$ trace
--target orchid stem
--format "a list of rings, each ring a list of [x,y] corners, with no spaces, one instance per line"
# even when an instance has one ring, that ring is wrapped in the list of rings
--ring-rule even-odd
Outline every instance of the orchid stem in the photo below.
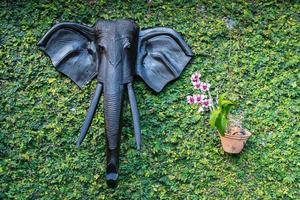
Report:
[[[212,106],[210,107],[209,106],[211,112],[213,109],[214,111],[215,109],[213,100],[211,96],[210,90],[208,90],[208,93],[210,100],[211,98]],[[211,108],[212,107],[212,110],[211,109]],[[207,83],[207,80],[206,81]]]

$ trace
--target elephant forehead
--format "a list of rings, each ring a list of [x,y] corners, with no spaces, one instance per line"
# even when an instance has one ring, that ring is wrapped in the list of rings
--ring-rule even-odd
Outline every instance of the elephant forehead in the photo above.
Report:
[[[101,39],[102,42],[100,43],[111,44],[112,46],[116,46],[120,44],[122,45],[123,44],[125,40],[131,41],[131,39],[132,39],[130,35],[120,35],[118,34],[114,36],[107,34],[102,34],[100,39]]]
[[[135,35],[137,28],[136,24],[131,20],[98,20],[96,26],[97,33],[104,37],[117,38],[123,37],[127,35],[131,35],[129,36]]]

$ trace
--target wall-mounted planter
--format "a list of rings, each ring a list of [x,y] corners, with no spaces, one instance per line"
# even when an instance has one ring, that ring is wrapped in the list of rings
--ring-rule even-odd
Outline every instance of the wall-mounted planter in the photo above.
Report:
[[[229,134],[227,133],[226,132],[224,136],[220,135],[222,146],[225,152],[233,154],[237,154],[241,152],[247,140],[251,135],[251,134],[249,131],[245,130],[242,135],[240,132],[231,133]],[[240,130],[239,127],[238,130]]]

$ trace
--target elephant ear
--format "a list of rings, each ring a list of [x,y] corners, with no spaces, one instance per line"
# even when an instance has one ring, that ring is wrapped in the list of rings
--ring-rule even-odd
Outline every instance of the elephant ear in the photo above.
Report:
[[[147,84],[150,87],[156,92],[160,92],[168,82],[178,78],[184,68],[190,60],[192,56],[192,51],[186,43],[178,33],[172,29],[168,28],[159,27],[155,28],[143,30],[139,32],[138,50],[136,67],[137,73]]]
[[[97,62],[96,41],[94,29],[86,26],[74,23],[59,23],[51,28],[44,36],[39,42],[38,45],[44,53],[49,56],[55,68],[60,72],[67,76],[78,85],[81,89],[90,81],[96,76],[97,72]]]

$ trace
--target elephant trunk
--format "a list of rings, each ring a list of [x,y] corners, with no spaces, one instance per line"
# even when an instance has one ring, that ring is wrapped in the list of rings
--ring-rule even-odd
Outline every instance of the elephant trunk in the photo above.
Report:
[[[122,107],[123,107],[124,85],[120,84],[116,84],[116,82],[110,82],[108,83],[104,83],[104,112],[105,118],[106,148],[107,166],[106,173],[106,177],[107,183],[109,187],[116,187],[118,175],[119,156],[121,129]]]

